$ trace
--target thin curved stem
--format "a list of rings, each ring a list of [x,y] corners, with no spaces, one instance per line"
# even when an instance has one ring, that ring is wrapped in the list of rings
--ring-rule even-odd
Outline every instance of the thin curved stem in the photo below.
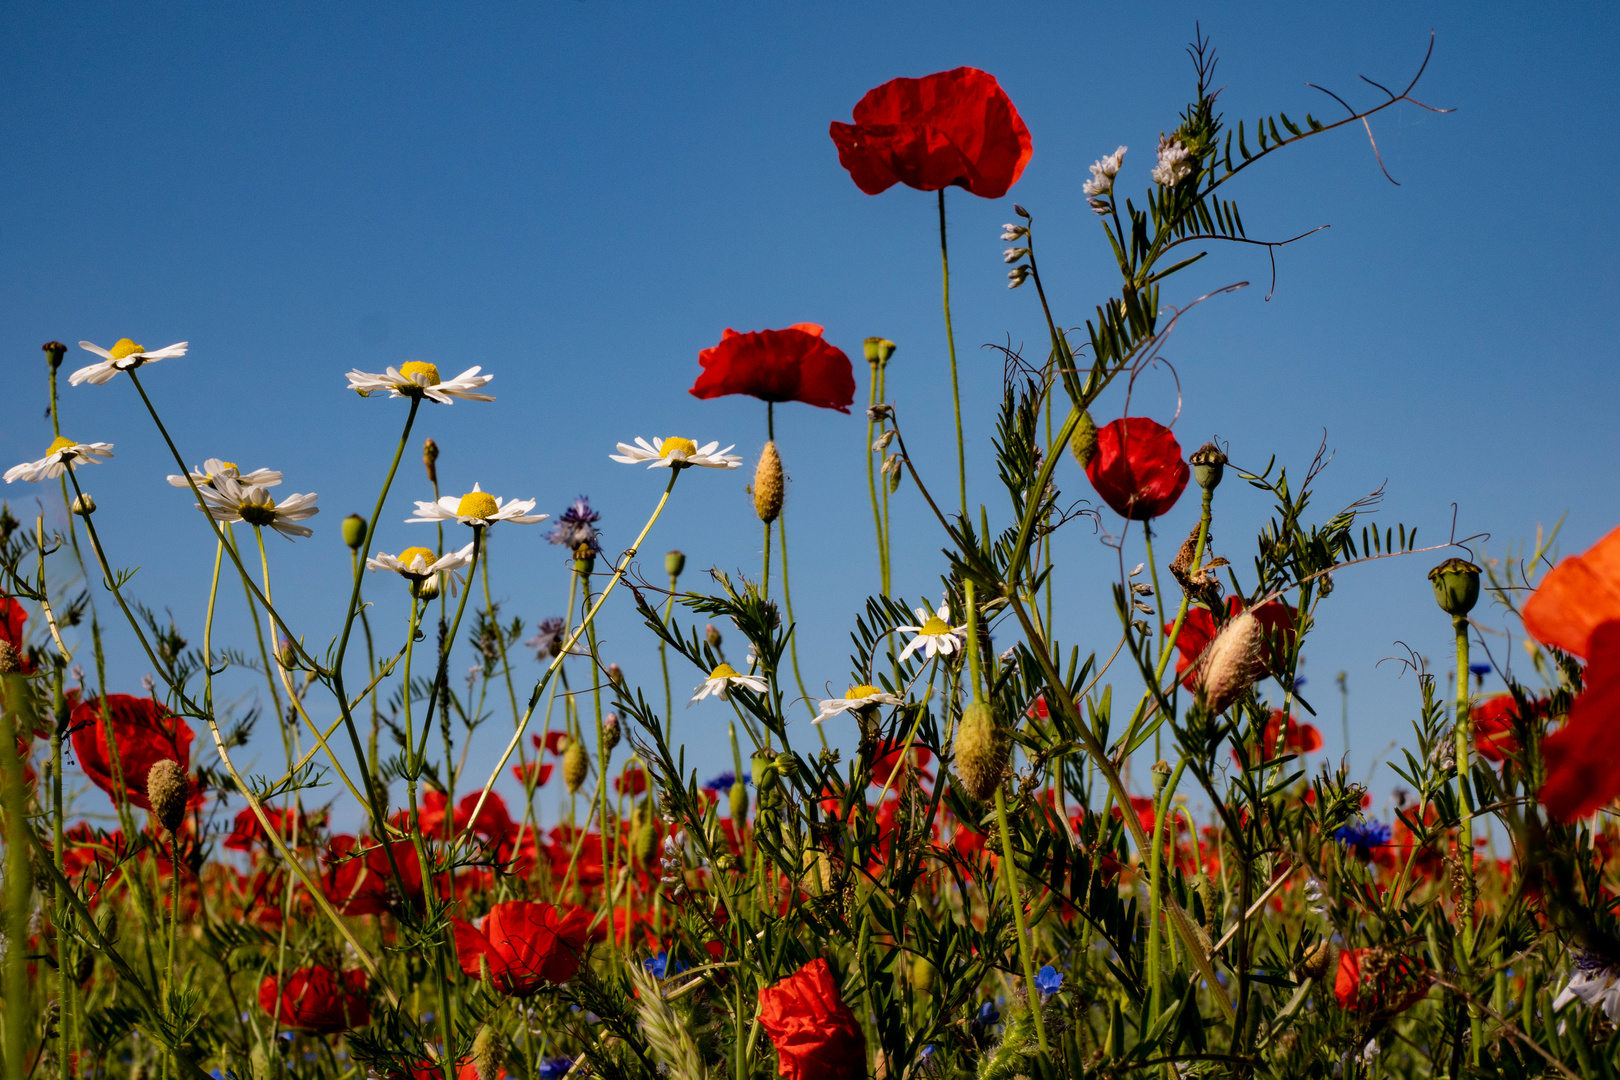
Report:
[[[945,191],[942,187],[938,192],[938,209],[943,287],[943,304],[950,364],[952,394],[957,446],[960,510],[965,520],[967,512],[965,461],[965,446],[962,421],[957,361],[950,304],[950,285],[945,204]]]

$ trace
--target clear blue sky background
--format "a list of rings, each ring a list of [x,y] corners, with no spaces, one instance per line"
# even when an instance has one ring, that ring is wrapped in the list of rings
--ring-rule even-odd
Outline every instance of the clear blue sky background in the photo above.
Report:
[[[426,408],[378,537],[383,551],[426,540],[431,528],[401,523],[426,487],[414,443],[437,438],[446,488],[534,498],[552,514],[583,492],[602,510],[609,550],[628,544],[658,495],[661,478],[608,462],[613,443],[640,434],[721,438],[752,460],[764,438],[763,407],[751,399],[693,400],[698,351],[722,333],[816,320],[856,360],[869,333],[899,342],[889,381],[927,475],[948,492],[954,467],[932,197],[901,188],[869,198],[841,170],[826,127],[881,81],[970,63],[996,73],[1033,130],[1034,159],[1010,198],[992,204],[953,189],[948,200],[974,499],[1004,512],[989,447],[1002,367],[985,342],[1045,346],[1034,290],[1007,291],[997,234],[1015,199],[1036,213],[1044,267],[1061,321],[1077,326],[1116,285],[1105,243],[1078,190],[1091,160],[1126,143],[1125,191],[1145,188],[1154,144],[1192,92],[1185,47],[1197,18],[1219,47],[1227,116],[1338,111],[1308,80],[1367,104],[1379,96],[1356,75],[1404,84],[1436,29],[1439,42],[1418,96],[1455,114],[1394,108],[1375,123],[1391,185],[1359,132],[1346,129],[1283,154],[1233,189],[1254,237],[1333,227],[1280,253],[1274,299],[1262,251],[1220,248],[1167,292],[1173,304],[1235,280],[1256,286],[1199,308],[1169,345],[1184,401],[1176,431],[1187,450],[1218,434],[1240,464],[1279,460],[1302,472],[1323,437],[1339,452],[1318,489],[1319,517],[1388,481],[1381,519],[1440,538],[1489,530],[1492,555],[1564,517],[1563,550],[1584,549],[1620,519],[1614,362],[1617,13],[1612,6],[1471,4],[1004,6],[962,4],[662,5],[592,2],[545,4],[12,4],[0,14],[4,240],[0,253],[0,344],[9,388],[0,407],[0,462],[37,458],[49,441],[41,341],[191,341],[191,355],[150,368],[146,381],[186,455],[284,470],[283,492],[320,492],[314,539],[272,545],[277,598],[317,647],[336,634],[348,564],[337,521],[371,505],[406,411],[402,402],[357,399],[342,373],[414,359],[494,371],[498,403]],[[851,616],[877,582],[858,418],[791,405],[779,410],[803,665],[813,693],[845,687]],[[64,431],[117,444],[115,462],[85,471],[117,563],[141,568],[130,589],[199,640],[213,541],[163,475],[175,470],[127,380],[63,390]],[[1384,659],[1407,643],[1446,670],[1450,631],[1423,577],[1438,555],[1343,572],[1306,659],[1330,754],[1343,751],[1333,674],[1349,672],[1353,766],[1363,773],[1408,735],[1418,688]],[[689,552],[688,585],[705,566],[756,572],[760,538],[739,473],[686,476],[642,563],[656,577],[665,549]],[[1114,554],[1078,522],[1062,544],[1057,629],[1087,649],[1112,647]],[[564,605],[567,562],[535,526],[495,530],[496,593],[530,624]],[[897,592],[937,597],[940,539],[908,484],[897,503]],[[1219,493],[1217,549],[1246,567],[1268,505],[1232,479]],[[603,623],[604,653],[653,690],[657,656],[622,596]],[[725,707],[706,702],[677,717],[700,772],[723,769]],[[126,632],[111,632],[113,685],[136,693],[144,666]],[[1133,411],[1169,420],[1176,387],[1164,372],[1139,382]],[[404,621],[397,582],[371,578],[380,628]],[[250,643],[238,589],[230,591],[221,637]],[[1167,537],[1182,535],[1197,514],[1191,496],[1162,522]],[[1066,495],[1091,494],[1072,462],[1057,473]],[[16,484],[3,493],[25,517],[35,494]],[[265,769],[282,756],[272,735],[253,749]],[[473,747],[474,772],[498,750],[493,735]],[[1102,400],[1099,422],[1120,413],[1122,389]],[[679,697],[702,673],[676,670]]]

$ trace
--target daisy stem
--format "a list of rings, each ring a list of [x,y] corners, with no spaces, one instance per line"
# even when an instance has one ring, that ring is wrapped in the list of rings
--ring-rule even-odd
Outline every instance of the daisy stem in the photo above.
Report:
[[[965,520],[967,513],[965,470],[965,447],[962,424],[957,362],[950,305],[950,287],[945,204],[945,191],[942,187],[938,192],[938,208],[943,288],[943,304],[949,354],[958,458],[959,491],[961,514]]]
[[[1034,1021],[1039,1046],[1044,1056],[1049,1053],[1040,1003],[1035,983],[1035,970],[1030,952],[1030,943],[1021,893],[1016,880],[1017,874],[1009,822],[1007,814],[1005,784],[997,786],[994,796],[997,826],[1002,849],[999,869],[1013,912],[1027,1001]]]
[[[368,760],[370,768],[374,776],[377,767],[378,742],[380,730],[380,715],[375,694],[371,693],[370,698],[371,726],[368,744]],[[359,609],[359,614],[366,643],[368,676],[374,684],[377,677],[374,641],[366,609],[367,605],[362,603]],[[351,558],[354,573],[358,574],[359,562],[358,550],[351,549]]]

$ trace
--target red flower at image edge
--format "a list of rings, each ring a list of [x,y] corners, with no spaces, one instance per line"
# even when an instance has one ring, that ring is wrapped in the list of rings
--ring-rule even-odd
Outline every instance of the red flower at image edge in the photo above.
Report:
[[[1374,950],[1362,948],[1342,951],[1339,956],[1334,985],[1334,996],[1341,1008],[1390,1016],[1400,1013],[1424,997],[1428,990],[1428,978],[1416,962],[1406,958],[1396,958],[1386,966],[1383,974],[1375,981],[1362,969]]]
[[[260,984],[259,1003],[264,1011],[274,1017],[277,1023],[302,1030],[325,1034],[340,1032],[367,1025],[370,1021],[369,1002],[366,995],[368,983],[364,971],[354,970],[334,973],[324,966],[297,969],[288,975],[279,993],[275,976],[267,975]]]
[[[476,978],[481,974],[480,958],[487,963],[495,989],[505,995],[523,997],[535,993],[543,984],[565,984],[577,971],[584,955],[591,918],[588,912],[578,907],[563,913],[551,904],[515,901],[495,904],[479,928],[461,919],[453,920],[457,957],[464,972]]]
[[[1099,495],[1120,515],[1130,520],[1147,520],[1161,516],[1172,508],[1185,488],[1190,475],[1190,468],[1184,459],[1181,448],[1169,429],[1146,417],[1124,417],[1111,422],[1098,430],[1096,452],[1086,468],[1088,478]]]
[[[1520,725],[1520,714],[1514,696],[1508,692],[1486,698],[1469,709],[1473,724],[1476,749],[1483,758],[1494,763],[1500,763],[1520,750],[1520,742],[1516,733]],[[1546,717],[1548,703],[1544,698],[1528,702],[1530,718],[1540,719]]]
[[[1620,772],[1613,764],[1620,756],[1620,529],[1615,529],[1582,555],[1567,558],[1546,575],[1538,589],[1524,604],[1523,620],[1526,631],[1537,640],[1586,659],[1584,691],[1574,700],[1566,725],[1543,740],[1542,751],[1547,777],[1537,797],[1554,817],[1567,821],[1591,815],[1620,795]]]
[[[846,354],[822,339],[823,327],[810,323],[799,323],[782,330],[765,330],[741,333],[727,327],[719,344],[698,353],[703,370],[689,392],[700,400],[734,394],[747,394],[768,402],[798,402],[848,413],[854,399],[855,387],[851,363]]]
[[[122,797],[139,808],[150,809],[146,794],[146,776],[153,765],[164,759],[176,761],[182,770],[189,771],[190,749],[194,734],[186,723],[150,698],[115,693],[106,696],[124,786],[121,794],[116,788],[99,699],[77,701],[71,713],[71,745],[82,770],[97,787],[116,799]]]
[[[838,148],[840,161],[861,191],[874,196],[899,183],[928,192],[955,185],[984,198],[1001,198],[1020,177],[1032,154],[1032,140],[1027,127],[993,75],[967,66],[918,78],[897,78],[871,90],[853,108],[853,124],[833,122],[828,132]]]
[[[15,599],[8,596],[0,596],[0,640],[10,645],[17,654],[20,670],[25,674],[32,671],[32,665],[25,655],[23,640],[24,629],[27,618],[27,612]]]
[[[866,1073],[865,1038],[856,1017],[842,999],[825,959],[818,958],[801,967],[796,973],[759,992],[759,1021],[777,1050],[780,1076],[795,1080],[864,1080]]]
[[[1200,604],[1190,608],[1177,638],[1177,674],[1184,674],[1183,683],[1188,689],[1196,689],[1197,679],[1196,665],[1203,652],[1214,640],[1220,629],[1209,609]],[[1262,649],[1261,663],[1268,672],[1272,666],[1271,640],[1280,640],[1286,648],[1291,646],[1295,633],[1295,610],[1281,600],[1273,600],[1254,609],[1255,618],[1260,624],[1267,643]],[[1233,596],[1226,599],[1227,622],[1244,610],[1245,604],[1241,598]],[[1173,628],[1173,623],[1165,623],[1164,628],[1167,635]]]

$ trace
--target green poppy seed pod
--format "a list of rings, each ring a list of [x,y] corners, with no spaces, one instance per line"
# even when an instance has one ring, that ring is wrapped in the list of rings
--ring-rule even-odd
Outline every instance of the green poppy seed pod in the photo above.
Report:
[[[1429,576],[1437,603],[1443,611],[1455,618],[1466,616],[1476,604],[1479,593],[1480,567],[1460,558],[1451,558],[1431,570]]]
[[[686,560],[684,553],[677,549],[667,553],[665,557],[665,565],[666,573],[673,579],[677,579],[684,571]]]
[[[732,785],[729,791],[729,803],[731,818],[734,823],[739,825],[746,820],[749,806],[749,797],[746,785],[742,779],[738,778]]]
[[[8,641],[0,640],[0,675],[19,673],[21,667],[19,653]]]
[[[109,902],[104,904],[96,914],[96,926],[101,938],[106,944],[110,945],[117,941],[119,928],[116,906]]]
[[[637,864],[644,868],[651,867],[657,857],[658,847],[658,837],[655,823],[650,818],[641,824],[634,834],[633,851]]]
[[[353,550],[359,550],[364,543],[367,527],[367,522],[365,518],[357,514],[350,514],[341,521],[340,526],[342,539],[346,546]]]
[[[874,336],[865,339],[864,344],[865,358],[869,364],[881,367],[885,365],[893,354],[897,347],[895,343],[881,337]]]
[[[563,778],[570,794],[577,794],[588,774],[589,764],[588,756],[582,743],[572,739],[564,752],[562,766]]]
[[[1153,790],[1156,797],[1161,792],[1167,782],[1172,771],[1171,767],[1167,761],[1161,759],[1150,768]]]
[[[761,752],[752,758],[751,763],[752,777],[756,788],[762,795],[775,789],[779,781],[775,755],[767,752]]]
[[[1320,981],[1332,970],[1336,967],[1338,948],[1329,940],[1323,939],[1305,953],[1300,966],[1301,973],[1313,980]]]
[[[46,355],[50,367],[54,371],[60,367],[64,360],[67,349],[67,345],[55,340],[43,344],[42,348]]]
[[[784,491],[784,478],[782,464],[775,443],[771,441],[766,443],[758,462],[752,486],[753,501],[758,518],[768,525],[774,522],[781,513]]]
[[[611,754],[621,740],[621,730],[620,719],[616,713],[610,712],[603,718],[602,727],[603,744],[607,753]]]
[[[259,1042],[255,1042],[249,1054],[249,1068],[251,1080],[271,1080],[272,1075],[268,1055],[263,1044]]]
[[[709,647],[718,650],[722,644],[722,635],[720,630],[713,624],[706,624],[705,629],[705,640]]]
[[[184,821],[189,785],[184,771],[177,762],[163,758],[151,766],[146,777],[147,797],[154,817],[166,829],[172,833],[177,831]]]
[[[1252,685],[1263,666],[1264,633],[1261,624],[1250,612],[1244,611],[1229,621],[1205,652],[1200,661],[1201,673],[1198,684],[1204,695],[1207,706],[1217,713],[1225,710]]]
[[[1097,453],[1098,439],[1098,430],[1088,410],[1083,412],[1074,429],[1069,442],[1070,451],[1082,469],[1086,469]]]
[[[493,1026],[486,1024],[480,1030],[474,1041],[472,1049],[472,1060],[478,1080],[497,1080],[506,1061],[507,1051],[506,1040]]]
[[[799,758],[790,751],[783,751],[775,757],[775,768],[783,777],[790,778],[797,774],[799,767]]]
[[[75,498],[70,508],[73,514],[86,518],[93,514],[97,508],[94,498],[88,493],[82,493]]]
[[[1207,442],[1189,457],[1189,461],[1193,468],[1194,477],[1201,490],[1213,491],[1221,482],[1227,457],[1213,441]]]
[[[440,450],[433,438],[426,438],[423,444],[423,460],[428,479],[431,484],[437,484],[436,463],[440,455]]]
[[[991,705],[985,702],[975,701],[966,706],[956,733],[954,747],[955,770],[962,787],[972,798],[982,801],[992,796],[1001,783],[1006,769],[1007,746]]]

